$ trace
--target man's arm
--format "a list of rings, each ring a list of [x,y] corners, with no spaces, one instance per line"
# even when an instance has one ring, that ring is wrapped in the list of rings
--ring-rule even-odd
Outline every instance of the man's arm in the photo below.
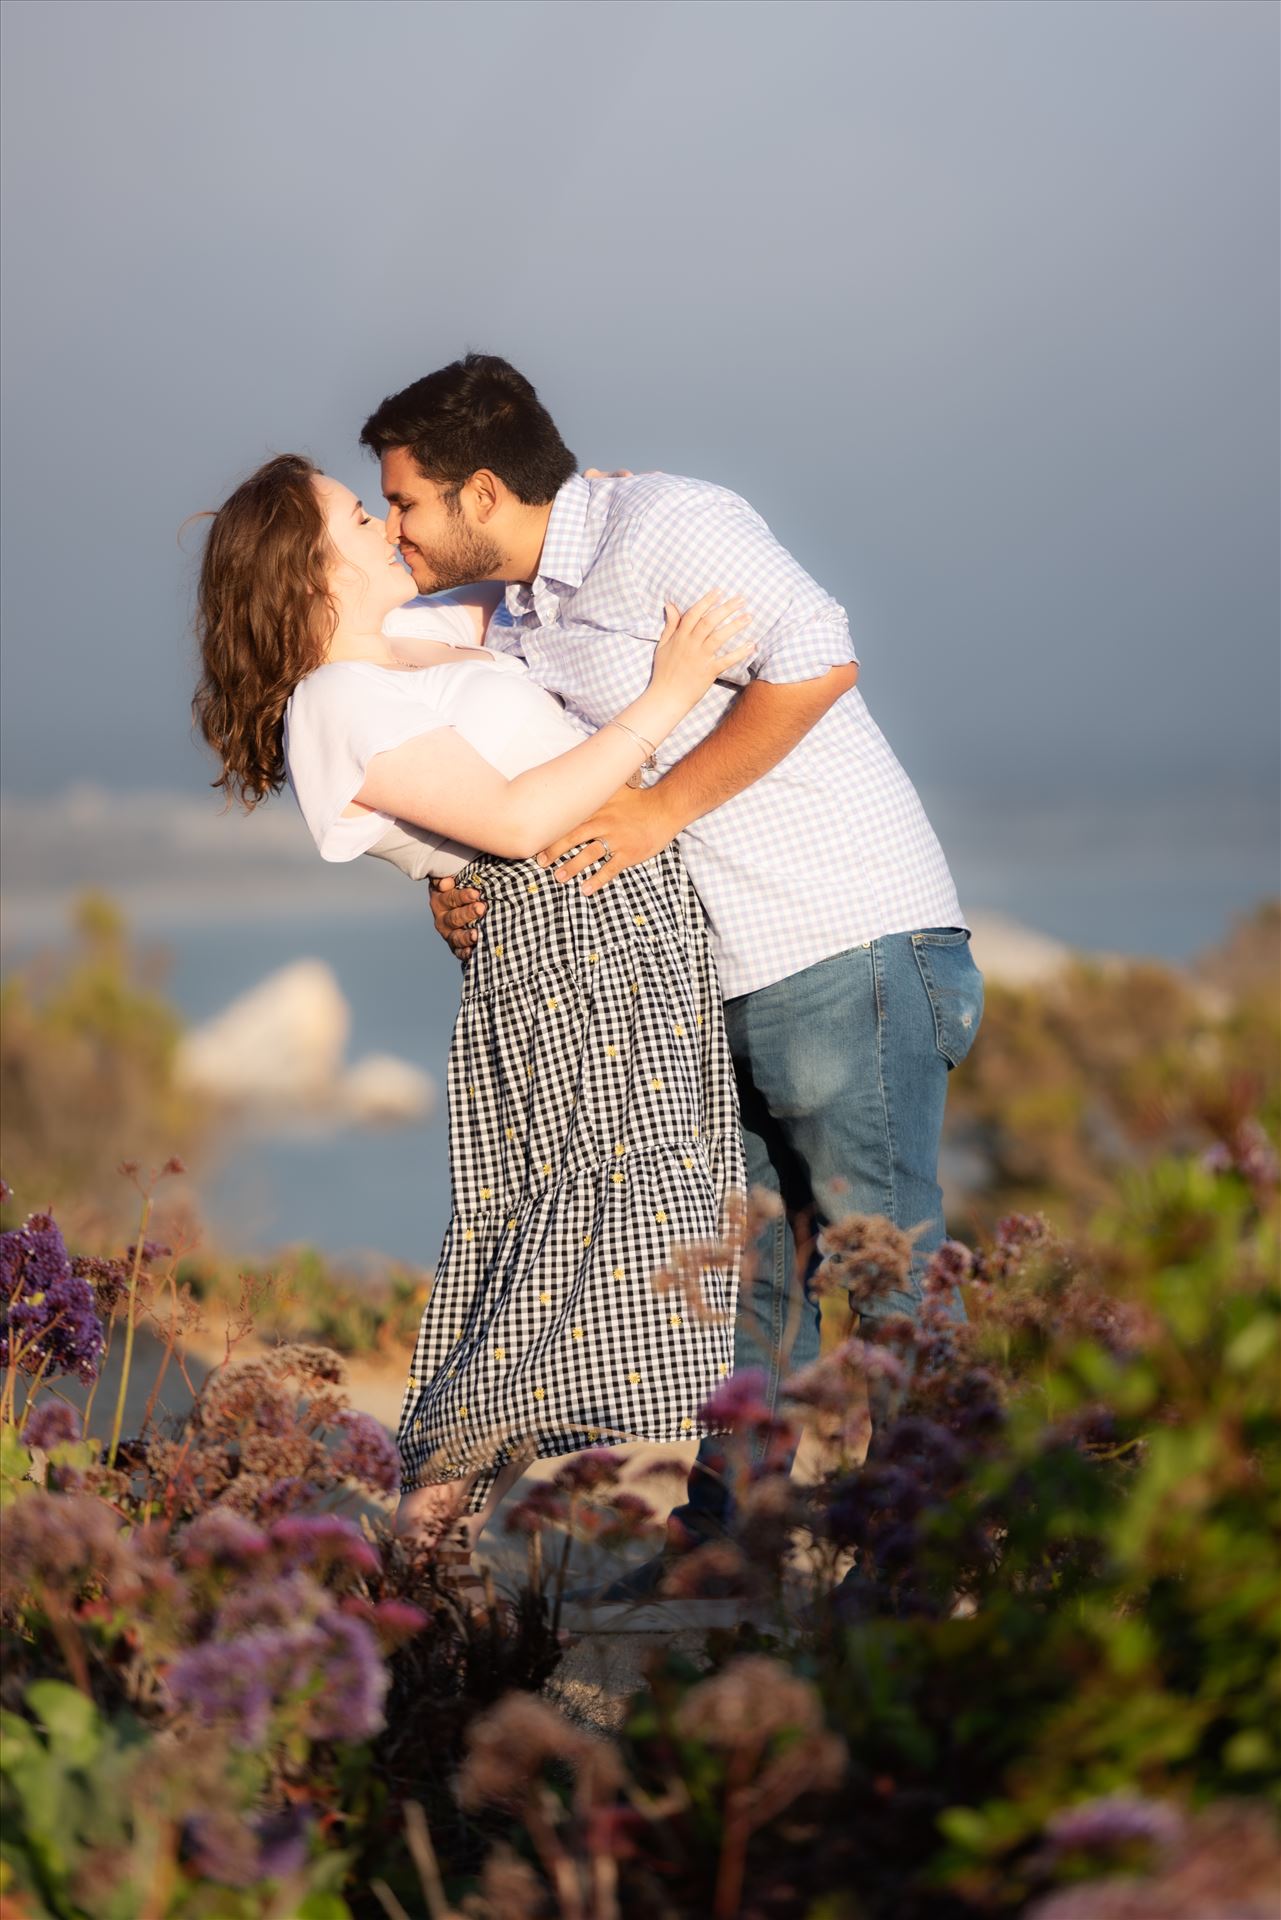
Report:
[[[557,868],[555,878],[566,883],[600,858],[607,842],[612,858],[582,886],[585,893],[597,892],[629,867],[654,856],[692,822],[725,803],[781,762],[840,697],[857,683],[858,669],[854,662],[831,668],[814,679],[781,684],[755,679],[742,692],[714,730],[650,788],[620,792],[590,818],[537,856],[543,865],[558,858],[571,847],[581,846],[580,852]]]
[[[758,680],[747,686],[715,729],[649,789],[624,789],[587,821],[537,856],[544,866],[573,846],[583,850],[558,868],[554,877],[566,883],[600,858],[607,841],[612,858],[583,885],[584,894],[597,891],[627,868],[654,856],[692,822],[735,796],[782,761],[838,698],[856,683],[859,668],[852,663],[832,669],[812,680],[779,685]],[[473,890],[456,888],[452,879],[432,882],[430,901],[436,928],[464,962],[476,940],[475,925],[485,912],[482,895]]]
[[[602,855],[601,839],[608,842],[612,858],[583,887],[591,893],[662,849],[688,824],[732,798],[783,760],[859,676],[843,611],[775,539],[758,515],[734,495],[718,492],[693,502],[677,498],[667,504],[672,525],[653,517],[634,530],[630,566],[644,599],[684,605],[705,591],[712,576],[745,595],[754,620],[747,636],[758,643],[757,672],[714,728],[650,788],[620,791],[604,808],[538,856],[545,864],[568,848],[590,841],[583,854],[557,868],[557,879],[568,881]],[[431,903],[436,927],[463,960],[475,942],[474,924],[485,910],[478,894],[432,886]]]

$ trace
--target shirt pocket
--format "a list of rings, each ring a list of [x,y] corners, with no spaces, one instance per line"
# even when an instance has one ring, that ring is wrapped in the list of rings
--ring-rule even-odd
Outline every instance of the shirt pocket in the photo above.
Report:
[[[969,1052],[980,1025],[984,1004],[983,978],[969,951],[970,935],[963,929],[940,929],[914,933],[911,938],[915,959],[932,1009],[937,1049],[951,1069],[960,1065]]]

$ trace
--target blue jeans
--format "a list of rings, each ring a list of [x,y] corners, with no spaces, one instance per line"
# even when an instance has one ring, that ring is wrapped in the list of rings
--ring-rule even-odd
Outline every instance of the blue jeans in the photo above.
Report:
[[[819,1314],[808,1282],[818,1264],[817,1237],[824,1224],[852,1213],[883,1214],[904,1229],[919,1228],[907,1290],[885,1294],[863,1318],[918,1313],[923,1269],[946,1233],[937,1170],[948,1074],[967,1055],[981,1020],[984,988],[964,930],[935,929],[887,936],[844,952],[725,1005],[726,1027],[738,1081],[749,1183],[781,1194],[786,1215],[765,1230],[757,1247],[756,1274],[740,1294],[735,1350],[735,1368],[763,1367],[769,1408],[774,1409],[783,1379],[819,1357]],[[728,1517],[730,1497],[724,1441],[713,1435],[703,1442],[689,1484],[689,1501],[672,1516],[696,1534],[716,1532]]]

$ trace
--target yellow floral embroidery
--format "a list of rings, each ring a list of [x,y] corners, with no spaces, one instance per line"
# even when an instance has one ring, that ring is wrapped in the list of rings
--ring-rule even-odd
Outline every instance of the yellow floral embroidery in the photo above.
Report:
[[[586,1248],[590,1247],[592,1243],[592,1234],[583,1235],[582,1245]]]
[[[460,1419],[464,1419],[468,1418],[468,1408],[465,1406],[461,1406],[458,1410],[458,1415]]]
[[[593,951],[588,956],[590,964],[597,964],[599,956],[597,952]]]
[[[684,1417],[681,1422],[681,1426],[682,1430],[687,1431],[691,1429],[693,1424],[692,1420],[688,1417]]]
[[[508,1230],[512,1230],[516,1228],[517,1222],[515,1218],[510,1218],[507,1223]]]
[[[612,1058],[617,1057],[617,1048],[613,1045],[608,1045],[606,1049],[607,1057]]]
[[[504,948],[502,944],[497,944],[494,949],[494,952],[497,957],[502,957],[504,953]]]
[[[506,1129],[506,1139],[510,1141],[514,1138],[514,1129],[510,1127]]]
[[[624,1184],[624,1175],[620,1172],[616,1172],[612,1177],[613,1183],[619,1185]]]
[[[676,1024],[674,1031],[677,1037],[685,1037],[685,1027],[681,1024]]]
[[[474,1236],[473,1230],[465,1228],[463,1236],[465,1241],[469,1241],[473,1240]]]
[[[475,1086],[469,1086],[467,1090],[468,1096],[470,1099],[475,1097]]]
[[[639,1384],[641,1377],[640,1372],[633,1371],[628,1374],[629,1383],[634,1384]]]
[[[650,1082],[652,1090],[661,1090],[663,1086],[663,1080],[659,1077],[654,1077]]]
[[[540,1303],[546,1305],[550,1304],[551,1300],[551,1293],[545,1290],[540,1292],[539,1297]]]
[[[665,1223],[667,1219],[666,1210],[660,1209],[655,1212],[655,1221],[661,1224]]]
[[[550,1174],[552,1170],[552,1164],[549,1162],[543,1162],[541,1170],[544,1175]]]
[[[556,998],[552,998],[547,1001],[548,1010],[554,1011],[558,1009],[559,1002]]]
[[[681,1327],[683,1323],[681,1316],[677,1313],[670,1316],[669,1324],[673,1327],[677,1329]]]
[[[541,1387],[534,1388],[534,1397],[539,1400],[545,1399],[545,1390]]]
[[[505,1360],[506,1356],[506,1352],[505,1348],[500,1347],[495,1349],[495,1358],[500,1362]]]
[[[574,1340],[580,1340],[584,1338],[584,1330],[580,1327],[574,1327],[572,1330]]]
[[[527,884],[527,894],[534,894],[537,890],[537,884],[532,882]]]
[[[599,1438],[599,1429],[595,1428],[586,1429],[588,1438],[593,1441]]]
[[[728,1373],[728,1367],[724,1364],[720,1364],[717,1369],[719,1377],[726,1377]]]
[[[625,1276],[625,1270],[621,1266],[613,1268],[613,1277],[616,1279],[623,1279]]]
[[[683,1163],[685,1169],[689,1170],[693,1168],[694,1162],[692,1158],[686,1157]]]
[[[492,1188],[486,1187],[481,1189],[480,1197],[483,1199],[488,1199],[492,1193]]]
[[[645,916],[638,914],[634,916],[634,923],[638,926],[642,926],[646,924]]]

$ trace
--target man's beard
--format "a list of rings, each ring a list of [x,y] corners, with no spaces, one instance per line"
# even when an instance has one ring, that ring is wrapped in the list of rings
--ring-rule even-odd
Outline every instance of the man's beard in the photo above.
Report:
[[[491,537],[466,525],[459,515],[460,524],[456,538],[447,549],[436,548],[431,553],[419,548],[420,563],[430,574],[430,584],[424,584],[415,577],[415,583],[424,593],[438,593],[501,575],[504,561],[503,551]]]

